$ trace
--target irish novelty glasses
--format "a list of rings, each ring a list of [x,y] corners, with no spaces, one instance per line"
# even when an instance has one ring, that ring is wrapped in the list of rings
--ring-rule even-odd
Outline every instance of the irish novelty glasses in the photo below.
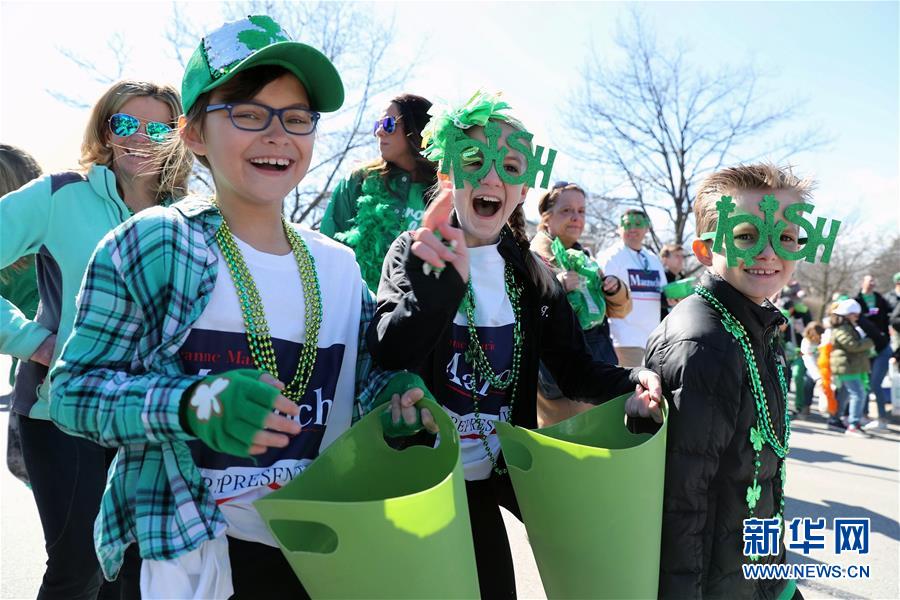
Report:
[[[724,253],[729,267],[736,267],[740,259],[748,266],[752,266],[755,258],[771,243],[774,252],[784,260],[805,260],[810,263],[815,262],[819,245],[823,247],[820,262],[828,264],[841,221],[832,220],[827,235],[824,231],[826,219],[818,216],[815,226],[802,215],[812,213],[815,205],[805,202],[793,203],[784,207],[784,219],[776,221],[775,216],[779,208],[779,201],[772,195],[765,195],[759,205],[763,217],[743,212],[735,212],[735,204],[730,196],[722,196],[716,206],[718,214],[718,224],[715,232],[707,232],[699,236],[701,240],[713,240],[712,252]]]
[[[245,101],[246,102],[215,104],[206,107],[206,113],[222,110],[226,110],[232,123],[236,128],[247,131],[262,131],[268,128],[273,118],[277,115],[285,131],[293,135],[308,135],[314,132],[320,116],[318,112],[302,108],[292,107],[277,109],[260,103]]]
[[[129,114],[123,113],[116,113],[111,116],[108,122],[109,130],[117,136],[124,137],[130,136],[138,132],[142,122],[144,125],[145,137],[156,143],[163,143],[172,131],[171,127],[164,123],[144,120]]]

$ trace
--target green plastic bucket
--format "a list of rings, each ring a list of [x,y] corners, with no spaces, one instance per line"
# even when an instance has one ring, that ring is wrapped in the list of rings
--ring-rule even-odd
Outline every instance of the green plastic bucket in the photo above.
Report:
[[[696,283],[696,278],[692,277],[689,277],[684,279],[678,280],[663,286],[662,290],[666,298],[674,300],[678,300],[683,299],[693,294]]]
[[[439,447],[415,446],[396,451],[385,443],[379,410],[373,411],[341,436],[288,485],[254,503],[301,582],[313,598],[478,598],[479,590],[457,430],[447,414],[435,402],[424,400],[419,405],[430,409],[440,429]]]
[[[615,399],[547,428],[529,431],[500,421],[497,428],[503,451],[546,594],[550,598],[657,598],[667,422],[654,434],[631,434],[624,425],[624,407],[628,394]]]

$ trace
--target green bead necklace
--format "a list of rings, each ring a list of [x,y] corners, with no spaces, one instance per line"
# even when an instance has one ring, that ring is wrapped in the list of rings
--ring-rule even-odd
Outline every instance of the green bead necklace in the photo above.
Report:
[[[737,339],[743,351],[748,367],[751,383],[751,389],[755,400],[757,421],[756,426],[751,428],[749,433],[750,441],[754,450],[754,472],[752,485],[747,488],[746,500],[750,517],[754,517],[754,511],[761,494],[761,488],[758,483],[758,475],[761,464],[761,451],[767,443],[780,461],[780,476],[782,485],[777,516],[783,525],[785,487],[786,479],[786,457],[789,451],[790,423],[787,401],[788,388],[781,363],[776,364],[776,369],[782,394],[785,402],[784,413],[785,433],[783,442],[777,439],[754,353],[751,347],[748,334],[742,323],[731,314],[711,292],[699,284],[695,289],[696,293],[708,301],[723,317],[721,321],[726,330]],[[751,556],[751,560],[758,560],[759,556]]]
[[[231,231],[223,217],[221,226],[216,233],[216,239],[223,254],[238,295],[250,351],[255,366],[280,380],[273,344],[262,301],[252,276]],[[282,225],[296,261],[301,278],[305,307],[305,339],[298,361],[298,365],[292,380],[281,393],[296,403],[300,402],[306,390],[316,361],[318,338],[322,317],[321,292],[315,266],[315,261],[303,239],[282,216]]]
[[[464,356],[465,361],[473,367],[473,386],[472,393],[473,405],[479,437],[497,475],[505,475],[509,470],[499,468],[497,458],[492,452],[488,443],[484,420],[481,417],[478,396],[478,381],[487,381],[491,387],[500,390],[509,390],[510,407],[509,420],[512,421],[524,340],[521,327],[521,300],[522,288],[517,285],[512,267],[507,263],[504,270],[504,276],[506,292],[510,300],[514,314],[512,367],[507,378],[504,380],[494,372],[478,338],[475,315],[475,300],[471,274],[468,281],[466,294],[463,301],[463,307],[465,311],[469,336],[469,344]]]

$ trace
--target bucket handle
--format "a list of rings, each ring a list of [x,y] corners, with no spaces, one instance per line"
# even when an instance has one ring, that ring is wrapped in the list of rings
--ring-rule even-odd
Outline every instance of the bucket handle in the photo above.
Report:
[[[439,447],[423,446],[410,446],[398,451],[403,451],[413,448],[426,448],[430,450],[436,450],[445,444],[452,448],[458,448],[460,444],[458,429],[444,409],[432,398],[424,397],[415,404],[419,410],[427,408],[431,413],[438,430],[438,434],[441,441]],[[385,405],[383,409],[378,407],[363,419],[372,419],[377,421],[377,426],[370,428],[373,434],[381,439],[384,448],[394,452],[399,450],[390,447],[387,442],[384,430],[385,421],[390,419],[390,405]]]
[[[305,503],[303,509],[303,518],[298,520],[296,508],[291,501],[271,500],[264,505],[257,507],[278,543],[289,553],[297,555],[330,555],[339,553],[341,549],[342,528],[341,519],[333,519],[333,506],[324,507],[316,503]],[[301,527],[309,528],[317,531],[323,547],[319,550],[306,545],[302,548],[297,547],[285,533],[275,528],[278,521],[294,524],[302,524]]]

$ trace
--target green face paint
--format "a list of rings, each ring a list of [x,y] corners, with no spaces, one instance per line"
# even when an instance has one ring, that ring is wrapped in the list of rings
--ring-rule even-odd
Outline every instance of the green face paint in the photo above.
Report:
[[[825,263],[829,262],[840,224],[838,220],[832,220],[827,236],[824,231],[826,219],[818,216],[815,227],[801,213],[812,213],[814,205],[803,202],[790,204],[784,210],[784,219],[775,221],[775,216],[780,205],[774,195],[765,195],[759,205],[763,217],[735,210],[735,205],[730,196],[722,196],[716,207],[718,214],[718,224],[715,232],[703,233],[700,240],[713,240],[712,251],[726,255],[728,267],[735,267],[741,259],[748,267],[754,264],[753,260],[770,242],[776,255],[785,260],[805,260],[810,263],[815,263],[819,245],[823,247],[820,262]],[[801,232],[797,235],[791,225],[796,225]]]
[[[508,134],[505,146],[499,142],[502,132],[500,124],[495,121],[489,121],[483,128],[487,142],[481,141],[467,135],[463,129],[454,128],[447,132],[444,158],[441,162],[441,173],[448,174],[452,168],[455,188],[460,189],[466,181],[476,188],[493,165],[502,182],[513,185],[522,184],[530,187],[534,186],[538,171],[543,172],[541,187],[547,187],[556,154],[555,150],[548,150],[546,163],[540,162],[544,152],[543,147],[537,145],[533,154],[529,147],[533,135],[526,131],[515,131]],[[510,151],[521,153],[524,158],[525,167],[517,160],[514,168],[508,171],[504,162]]]
[[[637,213],[625,213],[620,218],[620,225],[627,230],[644,228],[649,229],[650,225],[649,220],[645,215]]]

